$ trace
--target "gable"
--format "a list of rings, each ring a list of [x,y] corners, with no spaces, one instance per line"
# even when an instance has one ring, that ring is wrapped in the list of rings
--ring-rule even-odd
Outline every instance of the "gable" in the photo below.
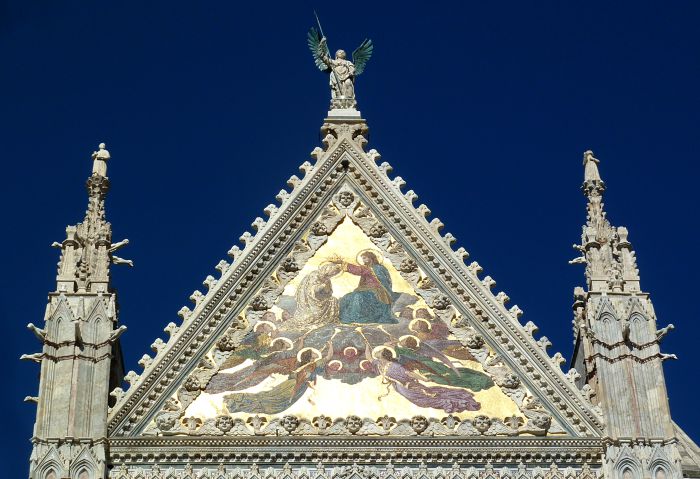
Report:
[[[208,365],[192,376],[189,393],[171,398],[178,410],[164,411],[155,417],[145,433],[221,434],[236,429],[236,434],[286,434],[290,432],[337,434],[416,434],[416,429],[429,428],[436,434],[476,432],[472,420],[482,416],[481,426],[511,434],[522,428],[531,432],[543,432],[544,414],[530,407],[534,397],[521,387],[518,377],[497,360],[482,338],[472,330],[463,331],[458,340],[441,309],[439,315],[425,300],[431,301],[441,308],[442,295],[404,250],[370,214],[360,201],[344,212],[331,205],[311,228],[260,293],[246,307],[239,323],[246,325],[243,337],[234,330],[221,338],[205,357]],[[357,197],[348,189],[342,189],[336,198]],[[549,433],[564,432],[557,426],[549,426]],[[354,221],[363,222],[372,238]],[[310,249],[316,252],[305,260]]]
[[[170,328],[171,340],[158,344],[156,358],[147,360],[145,375],[131,374],[131,386],[110,412],[110,434],[325,434],[335,426],[340,434],[354,433],[405,435],[424,433],[428,429],[443,435],[472,434],[543,434],[596,435],[602,430],[598,415],[573,383],[576,374],[563,375],[557,364],[517,321],[517,310],[505,310],[506,294],[491,295],[492,279],[478,280],[479,265],[464,266],[464,251],[452,252],[452,235],[440,236],[440,220],[426,221],[427,207],[412,208],[413,192],[401,193],[402,178],[388,179],[389,164],[375,165],[380,156],[373,150],[365,154],[362,125],[326,125],[326,150],[314,149],[315,165],[303,164],[304,178],[290,177],[291,192],[279,192],[280,207],[269,206],[270,221],[256,220],[257,235],[243,234],[244,250],[232,249],[233,265],[220,263],[221,279],[208,279],[209,293],[194,293],[195,310],[183,310],[184,326]],[[362,275],[363,261],[357,254],[370,248],[379,261],[371,274]],[[344,259],[342,272],[327,271],[336,255]]]

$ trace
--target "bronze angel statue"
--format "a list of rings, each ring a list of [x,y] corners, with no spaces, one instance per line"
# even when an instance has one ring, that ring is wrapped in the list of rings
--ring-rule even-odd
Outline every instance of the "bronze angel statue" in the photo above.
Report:
[[[336,51],[335,58],[331,58],[326,38],[312,26],[307,37],[309,47],[313,55],[316,65],[321,71],[328,72],[332,96],[331,109],[354,109],[356,105],[354,86],[355,77],[363,72],[372,54],[373,46],[371,39],[365,39],[353,52],[351,61],[347,60],[345,51],[341,49]]]

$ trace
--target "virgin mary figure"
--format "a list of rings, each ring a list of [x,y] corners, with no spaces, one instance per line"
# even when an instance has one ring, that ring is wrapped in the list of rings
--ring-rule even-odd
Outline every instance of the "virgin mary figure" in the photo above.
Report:
[[[337,323],[338,319],[338,301],[333,295],[331,278],[342,271],[338,264],[327,263],[322,265],[316,270],[307,275],[300,283],[296,292],[296,308],[293,318],[285,324],[285,328],[301,330],[307,328],[314,329],[328,324]]]
[[[400,295],[392,290],[392,281],[389,271],[380,262],[376,253],[366,249],[358,254],[359,264],[353,264],[340,260],[344,271],[360,277],[359,284],[355,290],[343,296],[339,302],[339,317],[341,323],[399,323],[392,313],[392,305]]]

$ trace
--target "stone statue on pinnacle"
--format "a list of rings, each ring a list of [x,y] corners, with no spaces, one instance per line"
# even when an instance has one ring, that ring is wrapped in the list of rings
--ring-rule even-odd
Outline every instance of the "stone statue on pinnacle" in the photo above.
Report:
[[[355,109],[357,105],[354,88],[355,77],[363,72],[372,54],[373,46],[371,39],[364,39],[359,47],[354,50],[352,56],[352,61],[347,59],[345,51],[341,49],[337,50],[334,58],[331,57],[326,38],[323,34],[319,21],[319,31],[312,27],[307,36],[307,42],[312,53],[317,67],[322,71],[329,73],[329,81],[331,89],[331,110],[344,109]]]

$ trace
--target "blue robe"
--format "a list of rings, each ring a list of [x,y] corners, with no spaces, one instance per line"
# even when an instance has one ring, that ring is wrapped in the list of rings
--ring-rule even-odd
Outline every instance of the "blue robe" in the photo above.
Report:
[[[382,265],[378,264],[374,264],[371,269],[381,284],[384,291],[375,291],[371,289],[359,289],[347,294],[340,299],[339,304],[339,317],[341,323],[386,323],[393,324],[398,323],[392,312],[392,304],[401,294],[392,291],[392,283],[390,275],[387,269]],[[380,295],[389,298],[391,302],[387,303],[380,300]]]

